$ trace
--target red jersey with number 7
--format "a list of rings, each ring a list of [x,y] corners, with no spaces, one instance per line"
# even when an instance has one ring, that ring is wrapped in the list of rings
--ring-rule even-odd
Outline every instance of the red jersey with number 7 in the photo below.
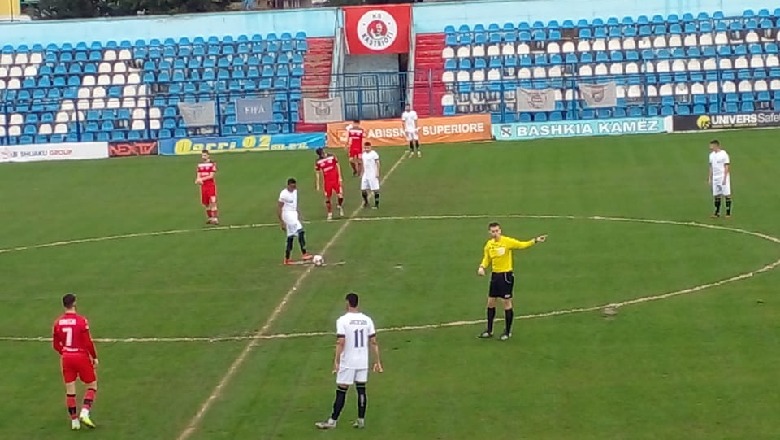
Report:
[[[93,359],[97,358],[96,350],[89,331],[89,324],[86,318],[76,313],[65,313],[56,320],[53,327],[53,349],[62,355],[79,354],[87,354]]]

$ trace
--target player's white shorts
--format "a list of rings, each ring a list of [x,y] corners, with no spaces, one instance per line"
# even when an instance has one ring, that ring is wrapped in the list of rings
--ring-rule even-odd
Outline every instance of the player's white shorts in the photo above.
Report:
[[[285,224],[286,232],[288,237],[297,235],[303,228],[302,224],[299,220],[297,212],[282,212],[282,219]]]
[[[725,197],[731,196],[730,178],[729,176],[726,180],[725,184],[722,184],[723,181],[722,178],[713,178],[712,189],[713,196],[727,196]]]
[[[418,134],[418,129],[408,129],[408,127],[405,131],[406,140],[409,141],[416,141],[419,139]]]
[[[368,376],[368,369],[353,369],[342,367],[341,366],[337,374],[336,383],[343,385],[351,385],[357,382],[363,383],[367,382]]]
[[[371,177],[365,176],[361,178],[361,190],[379,191],[380,187],[379,183],[379,179],[376,177]]]

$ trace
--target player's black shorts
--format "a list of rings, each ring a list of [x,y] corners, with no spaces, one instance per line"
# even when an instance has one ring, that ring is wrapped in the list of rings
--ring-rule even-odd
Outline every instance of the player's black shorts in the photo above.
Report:
[[[488,297],[498,298],[511,299],[513,295],[514,279],[514,274],[511,272],[493,273],[491,274],[491,278]]]

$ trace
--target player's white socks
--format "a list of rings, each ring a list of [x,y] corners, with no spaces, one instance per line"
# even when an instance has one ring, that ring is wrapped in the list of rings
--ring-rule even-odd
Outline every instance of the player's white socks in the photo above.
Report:
[[[87,417],[87,419],[90,415],[90,410],[83,408],[80,413],[80,417]]]

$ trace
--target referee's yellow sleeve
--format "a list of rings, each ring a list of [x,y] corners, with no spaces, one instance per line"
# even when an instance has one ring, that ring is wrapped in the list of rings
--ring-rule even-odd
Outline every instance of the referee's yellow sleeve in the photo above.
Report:
[[[528,248],[535,244],[534,240],[525,241],[521,241],[513,238],[505,237],[509,245],[508,248],[515,250],[520,250]]]
[[[481,262],[480,266],[484,268],[488,268],[490,264],[489,250],[489,246],[490,245],[486,244],[483,249],[483,258]]]

